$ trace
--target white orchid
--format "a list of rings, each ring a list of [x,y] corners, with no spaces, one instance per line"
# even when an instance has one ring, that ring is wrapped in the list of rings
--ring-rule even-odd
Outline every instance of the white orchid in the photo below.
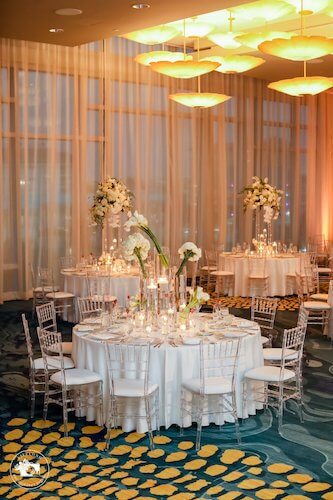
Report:
[[[191,311],[193,309],[200,305],[201,305],[206,302],[210,299],[210,295],[208,293],[204,292],[202,287],[196,287],[196,289],[191,293],[189,302],[185,308],[181,312],[181,316],[185,319]]]
[[[189,252],[191,254],[188,258],[187,260],[194,262],[198,261],[201,257],[202,253],[201,249],[197,247],[194,243],[190,242],[185,242],[178,250],[178,255],[179,253],[181,259],[184,259]]]
[[[132,227],[137,227],[142,228],[142,226],[147,227],[148,227],[148,220],[141,214],[139,214],[137,210],[136,210],[133,215],[129,212],[130,214],[128,219],[125,223],[124,225],[124,229],[129,232]]]

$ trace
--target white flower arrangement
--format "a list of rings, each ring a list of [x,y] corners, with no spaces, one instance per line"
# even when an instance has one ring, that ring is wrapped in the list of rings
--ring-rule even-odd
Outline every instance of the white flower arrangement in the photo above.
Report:
[[[111,215],[116,216],[121,212],[128,212],[131,207],[131,203],[133,195],[123,182],[115,178],[108,177],[108,178],[98,184],[97,190],[93,198],[93,204],[90,210],[90,215],[93,225],[100,225],[103,227],[106,216]],[[119,227],[118,217],[114,217],[115,221],[113,222],[114,227]]]
[[[188,261],[196,262],[201,258],[202,254],[202,253],[201,249],[196,246],[193,242],[186,242],[178,249],[178,253],[180,257],[182,260],[178,270],[177,269],[176,275],[179,276],[187,262]]]
[[[151,240],[153,243],[159,256],[161,262],[164,267],[168,268],[169,264],[168,257],[164,253],[160,244],[157,238],[153,232],[150,228],[148,224],[148,220],[141,214],[136,210],[133,215],[130,211],[128,214],[129,219],[125,222],[124,227],[125,230],[128,231],[133,227],[141,229]]]
[[[138,259],[142,272],[143,276],[146,277],[146,272],[144,262],[147,259],[150,248],[150,244],[148,240],[143,236],[139,233],[135,233],[130,235],[129,235],[123,244],[124,252],[124,258],[129,261],[133,260]]]
[[[210,295],[208,293],[204,292],[202,287],[196,287],[194,291],[191,293],[190,297],[189,302],[186,306],[181,313],[182,316],[185,317],[190,313],[192,309],[196,308],[199,305],[201,305],[206,302],[210,299]]]
[[[252,185],[245,187],[242,191],[245,195],[243,203],[244,210],[250,208],[253,210],[264,208],[265,212],[265,222],[277,219],[281,209],[281,199],[283,192],[275,187],[270,185],[267,177],[263,179],[259,177],[254,176]]]

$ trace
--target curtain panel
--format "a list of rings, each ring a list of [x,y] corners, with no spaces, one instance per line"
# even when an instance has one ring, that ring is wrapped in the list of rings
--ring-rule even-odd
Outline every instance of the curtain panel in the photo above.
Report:
[[[295,99],[268,90],[265,82],[245,76],[210,74],[202,77],[202,91],[224,92],[233,97],[224,104],[207,110],[193,110],[169,101],[168,95],[177,91],[196,90],[196,81],[182,81],[162,76],[134,62],[135,55],[145,50],[138,44],[116,37],[76,48],[1,39],[0,117],[0,181],[1,185],[0,242],[0,301],[28,297],[31,289],[30,267],[49,266],[58,271],[60,257],[70,253],[77,259],[92,252],[98,256],[103,245],[109,245],[113,237],[122,238],[122,230],[92,228],[89,219],[89,207],[98,182],[109,175],[122,179],[135,194],[134,207],[145,214],[161,240],[175,254],[183,241],[194,241],[203,248],[212,248],[222,244],[227,248],[252,239],[253,213],[243,213],[241,189],[250,182],[253,175],[267,176],[271,182],[285,191],[280,219],[274,223],[274,239],[303,246],[311,235],[324,234],[326,239],[333,239],[332,190],[333,125],[329,118],[333,111],[333,94],[324,94],[317,98]]]

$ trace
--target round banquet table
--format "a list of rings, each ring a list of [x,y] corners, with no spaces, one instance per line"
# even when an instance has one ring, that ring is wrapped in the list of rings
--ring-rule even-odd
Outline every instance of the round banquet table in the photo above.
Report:
[[[92,276],[91,278],[95,280],[97,279],[98,287],[100,284],[100,289],[103,290],[103,282],[107,281],[110,286],[110,295],[117,297],[117,302],[121,307],[125,307],[128,296],[134,296],[139,293],[140,283],[140,279],[138,275],[123,273],[125,274],[116,274],[112,276]],[[81,271],[66,272],[62,270],[61,273],[64,280],[64,291],[72,293],[77,297],[85,297],[89,295],[88,284],[87,282],[90,278],[85,272]],[[65,311],[63,319],[67,320],[71,320],[74,322],[78,321],[78,311],[75,309],[75,315],[70,318],[70,311],[67,318],[65,315],[67,311]]]
[[[180,424],[181,385],[183,380],[199,376],[199,345],[180,344],[176,347],[166,342],[155,348],[152,342],[150,357],[150,381],[159,385],[160,417],[160,425],[167,428],[173,424]],[[105,348],[105,341],[95,339],[84,333],[79,332],[77,325],[73,330],[73,351],[72,356],[76,367],[89,369],[102,375],[104,396],[103,400],[104,408],[103,422],[95,408],[87,408],[84,413],[88,421],[95,421],[99,426],[106,423],[109,400],[109,384]],[[261,405],[252,401],[248,403],[243,416],[242,383],[243,375],[247,370],[264,364],[263,359],[263,351],[260,339],[260,331],[258,325],[249,321],[251,332],[241,338],[240,358],[237,370],[236,385],[236,394],[238,417],[247,418],[250,414],[254,414]],[[129,416],[122,420],[121,427],[126,433],[135,430],[140,433],[147,432],[146,419],[136,419]],[[232,414],[206,416],[203,421],[203,425],[207,425],[211,422],[221,425],[226,421],[233,422]],[[191,420],[189,416],[185,422],[185,426],[191,426]],[[258,386],[259,382],[253,382],[252,391]],[[140,415],[140,410],[135,412]]]
[[[300,270],[300,257],[297,255],[287,255],[284,256],[266,257],[266,272],[269,277],[268,288],[268,295],[272,297],[275,296],[284,296],[296,293],[295,284],[292,280],[287,280],[287,274],[294,274]],[[232,271],[235,275],[235,296],[240,296],[244,297],[248,296],[248,287],[249,261],[250,257],[243,255],[230,255],[220,254],[219,261],[219,268],[222,268],[224,259],[224,271]]]

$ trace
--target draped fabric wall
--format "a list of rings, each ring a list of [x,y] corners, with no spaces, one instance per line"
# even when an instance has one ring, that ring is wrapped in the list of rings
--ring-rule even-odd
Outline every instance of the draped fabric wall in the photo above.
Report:
[[[133,57],[142,50],[142,46],[119,38],[73,48],[1,39],[0,119],[0,186],[1,190],[0,239],[0,300],[26,297],[31,287],[30,264],[59,268],[59,257],[72,252],[76,258],[93,252],[98,255],[103,243],[120,234],[107,228],[102,236],[100,229],[89,226],[88,208],[97,182],[107,175],[117,176],[126,182],[135,195],[135,207],[145,214],[165,245],[175,252],[182,241],[193,240],[206,249],[222,243],[229,247],[252,238],[252,214],[243,214],[240,190],[251,181],[251,175],[268,176],[271,182],[286,191],[282,213],[274,228],[274,238],[303,245],[310,235],[324,233],[326,237],[333,240],[332,190],[333,125],[329,118],[333,110],[333,95],[325,95],[307,100],[294,99],[269,91],[264,82],[245,76],[226,76],[216,73],[202,77],[202,90],[220,92],[233,96],[227,103],[207,110],[192,110],[168,101],[168,95],[173,92],[196,88],[196,82],[175,80],[156,74],[134,62]]]

